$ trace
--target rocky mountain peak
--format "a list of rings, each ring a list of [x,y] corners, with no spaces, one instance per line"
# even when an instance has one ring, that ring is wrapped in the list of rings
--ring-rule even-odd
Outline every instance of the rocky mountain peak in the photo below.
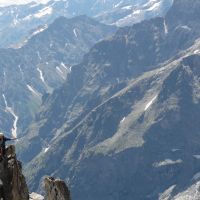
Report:
[[[46,199],[51,200],[71,200],[70,193],[70,192],[64,181],[63,181],[59,179],[55,179],[52,177],[49,177],[45,178],[44,182],[46,193]]]
[[[15,150],[15,146],[11,145],[10,146],[6,148],[6,151],[4,156],[0,158],[0,199],[3,200],[42,200],[45,198],[44,197],[34,192],[29,195],[29,191],[26,183],[25,178],[22,172],[22,166],[20,161],[18,161],[16,155]],[[52,177],[47,177],[44,181],[44,185],[46,193],[46,195],[45,199],[48,200],[71,200],[70,196],[70,192],[64,181],[63,181],[59,179],[55,179]]]
[[[22,173],[22,168],[21,163],[17,160],[15,152],[15,147],[13,146],[9,146],[6,150],[6,155],[4,159],[3,157],[0,163],[0,198],[6,200],[28,200],[29,198],[28,188],[24,177]]]

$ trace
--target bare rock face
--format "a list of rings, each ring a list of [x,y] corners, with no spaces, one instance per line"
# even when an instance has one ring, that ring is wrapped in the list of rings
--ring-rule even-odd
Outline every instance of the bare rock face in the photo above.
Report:
[[[0,154],[0,200],[42,200],[45,198],[39,194],[33,193],[32,192],[29,196],[28,188],[26,183],[25,178],[22,173],[22,167],[21,163],[17,160],[15,152],[15,146],[11,145],[6,149],[6,153],[4,157],[3,158]],[[70,196],[70,192],[64,181],[50,177],[46,178],[45,177],[44,183],[46,194],[45,200],[71,200]]]
[[[44,182],[44,186],[46,191],[46,195],[45,199],[48,200],[71,200],[70,193],[70,192],[64,181],[63,181],[59,179],[55,179],[51,177],[47,177],[49,178],[45,178]]]
[[[22,168],[21,163],[17,160],[15,152],[15,147],[13,146],[9,146],[6,150],[6,154],[4,158],[0,158],[0,199],[3,200],[29,200],[29,197],[28,188],[26,184],[25,179],[22,173]]]

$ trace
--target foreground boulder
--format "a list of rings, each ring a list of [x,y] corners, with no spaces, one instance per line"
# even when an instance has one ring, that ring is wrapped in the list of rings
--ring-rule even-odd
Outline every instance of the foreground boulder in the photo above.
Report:
[[[55,179],[51,177],[47,177],[49,178],[45,178],[44,183],[45,188],[46,192],[46,196],[45,199],[50,200],[71,200],[70,196],[70,192],[64,181],[63,181],[59,179]]]
[[[22,168],[21,163],[17,160],[15,152],[15,147],[13,146],[9,146],[6,150],[6,154],[5,158],[1,158],[0,161],[0,199],[7,200],[28,200],[29,198],[28,188],[24,177],[22,173]]]
[[[22,167],[21,163],[17,160],[15,151],[15,147],[12,145],[6,149],[6,155],[2,158],[0,154],[0,200],[42,200],[45,198],[44,197],[38,194],[34,193],[29,194],[28,188],[26,183],[25,178],[22,173]],[[50,177],[49,178],[45,178],[44,183],[46,194],[45,200],[71,200],[69,190],[64,181]]]

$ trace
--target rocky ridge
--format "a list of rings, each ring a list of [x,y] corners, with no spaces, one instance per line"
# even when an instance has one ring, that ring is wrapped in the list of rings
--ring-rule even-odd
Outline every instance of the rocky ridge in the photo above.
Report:
[[[70,193],[70,192],[66,185],[64,181],[57,179],[55,179],[51,177],[46,177],[48,178],[45,178],[44,182],[44,186],[46,191],[46,195],[45,198],[49,200],[71,200]]]

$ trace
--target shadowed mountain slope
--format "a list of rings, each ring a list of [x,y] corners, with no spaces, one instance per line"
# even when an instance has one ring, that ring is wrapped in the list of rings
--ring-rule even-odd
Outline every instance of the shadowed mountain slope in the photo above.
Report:
[[[199,13],[196,7],[200,8],[200,2],[194,1],[195,6],[186,1],[176,0],[165,18],[158,18],[140,23],[130,27],[121,28],[112,38],[102,41],[94,46],[79,65],[74,66],[65,83],[44,101],[35,121],[29,128],[24,142],[20,143],[20,150],[21,156],[27,164],[26,172],[32,190],[38,187],[41,176],[49,173],[64,178],[68,181],[75,199],[105,199],[111,200],[116,199],[136,199],[140,200],[147,199],[163,199],[167,193],[171,199],[191,184],[195,184],[197,180],[192,178],[199,172],[199,144],[198,140],[199,134],[199,66],[200,62],[199,51],[200,47],[199,43],[200,31],[197,25],[200,20],[196,17]],[[187,16],[186,8],[193,9],[193,14]],[[54,158],[54,163],[47,165]]]

